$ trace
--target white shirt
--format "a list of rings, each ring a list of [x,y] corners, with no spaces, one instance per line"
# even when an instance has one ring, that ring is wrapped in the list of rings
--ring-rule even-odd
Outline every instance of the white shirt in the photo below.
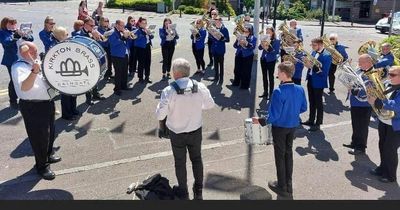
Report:
[[[174,88],[171,86],[166,87],[162,92],[160,102],[157,107],[156,113],[158,120],[163,120],[166,116],[167,118],[166,124],[169,129],[175,133],[183,133],[190,132],[194,131],[198,129],[202,126],[202,110],[209,109],[213,108],[215,104],[213,99],[208,88],[203,84],[197,81],[198,87],[198,93],[192,93],[191,88],[193,85],[192,81],[187,77],[176,80],[176,82],[181,89],[185,88],[185,94],[178,95]]]
[[[12,65],[12,76],[15,89],[18,98],[26,100],[50,100],[51,98],[48,92],[50,88],[42,74],[42,73],[37,74],[36,77],[35,81],[31,89],[27,91],[23,91],[21,90],[22,82],[26,80],[30,74],[31,72],[32,66],[33,65],[28,62],[21,59],[19,61]]]

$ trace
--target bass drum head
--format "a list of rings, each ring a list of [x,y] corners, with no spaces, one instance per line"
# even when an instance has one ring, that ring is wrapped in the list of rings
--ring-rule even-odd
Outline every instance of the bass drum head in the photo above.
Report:
[[[91,90],[98,82],[105,72],[107,65],[106,53],[99,43],[89,38],[80,36],[76,36],[68,39],[50,48],[46,54],[43,61],[43,73],[50,86],[62,93],[68,95],[78,95],[83,94]]]

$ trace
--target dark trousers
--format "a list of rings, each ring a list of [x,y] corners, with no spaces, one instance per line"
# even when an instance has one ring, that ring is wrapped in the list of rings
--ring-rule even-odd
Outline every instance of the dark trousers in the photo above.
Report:
[[[301,78],[297,79],[298,78],[292,78],[292,80],[295,84],[300,85],[301,85]]]
[[[215,81],[223,81],[224,77],[224,55],[214,55],[214,67],[215,75],[214,77]]]
[[[69,118],[80,113],[78,111],[76,108],[76,103],[77,98],[76,96],[72,96],[63,94],[61,94],[61,99],[62,117],[65,118]]]
[[[309,77],[307,85],[309,101],[310,104],[309,121],[313,123],[313,124],[320,125],[323,123],[323,98],[322,100],[323,92],[323,88],[313,88],[312,85],[312,81],[311,77]],[[315,121],[315,117],[317,116],[316,123]]]
[[[264,94],[268,94],[271,96],[274,89],[274,73],[276,62],[277,61],[267,62],[262,59],[261,62],[262,74],[263,78],[263,82]]]
[[[371,107],[351,107],[351,111],[352,129],[353,130],[352,139],[351,145],[354,146],[354,149],[360,150],[365,152],[366,147],[367,149],[368,130],[372,109]]]
[[[11,66],[6,66],[10,77],[10,81],[8,87],[8,91],[9,99],[10,103],[17,103],[18,96],[17,96],[15,91],[13,82],[11,72]]]
[[[107,62],[108,62],[107,65],[107,69],[105,74],[104,77],[108,77],[112,75],[112,60],[111,55],[110,48],[104,48],[105,52],[106,50]]]
[[[331,64],[329,72],[329,89],[330,91],[334,91],[335,90],[334,86],[335,80],[335,74],[337,67],[337,65],[333,64]]]
[[[208,39],[207,46],[208,44],[208,52],[210,63],[210,65],[213,65],[213,61],[214,57],[212,53],[212,39]]]
[[[129,73],[134,73],[136,71],[137,67],[138,60],[137,56],[136,49],[133,45],[130,49],[129,60]]]
[[[114,85],[115,83],[114,91],[119,91],[127,88],[128,66],[128,62],[129,62],[127,54],[124,58],[112,56],[113,63],[115,71]]]
[[[85,94],[86,96],[86,102],[91,102],[94,95],[95,96],[100,96],[98,89],[98,85],[94,85],[96,86],[90,91],[89,91]]]
[[[383,123],[379,121],[378,129],[379,135],[379,148],[381,161],[380,166],[376,170],[381,173],[383,177],[384,177],[392,181],[396,181],[397,179],[398,155],[397,152],[400,146],[400,131],[395,132],[392,126]]]
[[[197,68],[198,70],[202,69],[200,70],[205,70],[204,52],[204,48],[202,49],[196,49],[196,48],[193,44],[192,47],[192,51],[194,55],[196,62]]]
[[[20,109],[28,136],[31,145],[35,156],[36,168],[39,172],[44,170],[49,167],[48,158],[53,152],[53,146],[55,138],[54,126],[55,116],[55,106],[53,101],[47,101],[35,102],[23,100],[20,100]]]
[[[248,89],[250,85],[252,67],[253,59],[253,55],[247,57],[235,56],[235,60],[234,75],[233,85],[237,85],[236,86],[240,85],[240,88],[244,89]]]
[[[146,48],[142,48],[136,47],[136,49],[138,60],[138,75],[139,79],[143,79],[143,73],[145,77],[145,79],[149,79],[150,73],[151,55],[151,47],[149,43],[148,45],[147,43]]]
[[[178,180],[179,188],[187,190],[187,181],[186,158],[186,151],[188,151],[190,159],[192,163],[193,176],[195,181],[194,186],[198,189],[202,189],[203,185],[203,166],[201,154],[202,132],[202,127],[196,130],[188,133],[181,133],[177,134],[171,131],[169,132],[170,136],[173,154],[175,162],[175,169],[177,180]]]
[[[162,72],[164,75],[167,71],[169,73],[171,69],[171,65],[173,56],[175,49],[175,43],[173,42],[167,42],[161,47],[163,60],[162,68]]]
[[[274,149],[275,163],[277,172],[277,176],[278,184],[281,189],[290,193],[292,193],[292,184],[293,162],[293,153],[292,149],[294,136],[295,128],[285,128],[272,126],[272,133],[274,145]]]

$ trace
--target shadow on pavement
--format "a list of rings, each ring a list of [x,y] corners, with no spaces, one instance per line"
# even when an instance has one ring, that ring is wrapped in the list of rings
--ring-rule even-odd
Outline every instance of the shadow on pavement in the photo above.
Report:
[[[50,189],[31,191],[38,183],[42,179],[36,173],[34,167],[32,169],[20,176],[14,179],[6,181],[0,185],[0,200],[73,200],[73,195],[69,192],[64,190],[58,189]]]
[[[18,110],[10,108],[11,107],[7,107],[3,109],[0,112],[0,123],[2,123],[15,116],[18,114]]]
[[[11,152],[10,157],[15,159],[20,158],[34,156],[34,154],[28,138],[27,138],[23,140],[21,144],[20,144]]]
[[[351,181],[351,185],[360,189],[368,193],[368,186],[378,190],[385,192],[385,195],[377,199],[384,200],[400,199],[400,188],[398,183],[381,183],[376,176],[371,175],[369,172],[372,169],[376,169],[377,165],[371,161],[368,155],[356,155],[354,161],[350,163],[354,169],[345,171],[345,175],[347,179]]]
[[[336,95],[334,94],[330,94],[324,93],[325,102],[324,104],[324,108],[323,108],[325,113],[339,115],[345,111],[350,111],[350,108],[346,106],[344,106],[342,100],[337,99]]]
[[[250,92],[247,90],[242,90],[237,87],[232,86],[230,85],[226,85],[227,88],[232,92],[231,96],[227,97],[224,92],[223,94],[222,91],[222,86],[214,83],[206,87],[210,90],[210,92],[214,99],[215,104],[221,107],[221,112],[225,109],[231,110],[232,109],[240,111],[244,108],[250,108],[251,99],[250,96]]]
[[[334,149],[333,148],[330,142],[327,141],[325,135],[322,131],[310,132],[306,130],[302,130],[300,131],[295,133],[295,137],[298,138],[297,137],[301,138],[306,137],[308,140],[308,146],[306,147],[298,147],[294,150],[301,156],[304,156],[309,154],[313,154],[317,160],[318,160],[326,162],[331,160],[334,161],[338,161],[339,159],[338,155]]]

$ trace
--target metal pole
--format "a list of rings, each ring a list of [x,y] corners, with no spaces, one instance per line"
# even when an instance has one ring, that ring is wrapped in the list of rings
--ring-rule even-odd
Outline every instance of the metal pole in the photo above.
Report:
[[[332,15],[334,18],[335,14],[336,4],[336,0],[333,0],[333,4]]]
[[[391,19],[390,23],[389,36],[390,37],[392,33],[393,22],[394,16],[396,5],[396,0],[393,0],[393,5],[391,15],[392,16]]]
[[[266,15],[266,11],[265,7],[266,9],[266,4],[267,0],[263,0],[263,10],[262,14],[263,12],[262,27],[262,32],[264,32],[264,27]]]
[[[273,28],[276,28],[276,20],[277,6],[277,1],[279,0],[274,0],[274,8],[273,19],[274,17],[273,22]]]
[[[323,14],[321,24],[321,37],[323,36],[324,30],[325,15],[326,11],[326,1],[328,0],[324,0],[323,9]]]

